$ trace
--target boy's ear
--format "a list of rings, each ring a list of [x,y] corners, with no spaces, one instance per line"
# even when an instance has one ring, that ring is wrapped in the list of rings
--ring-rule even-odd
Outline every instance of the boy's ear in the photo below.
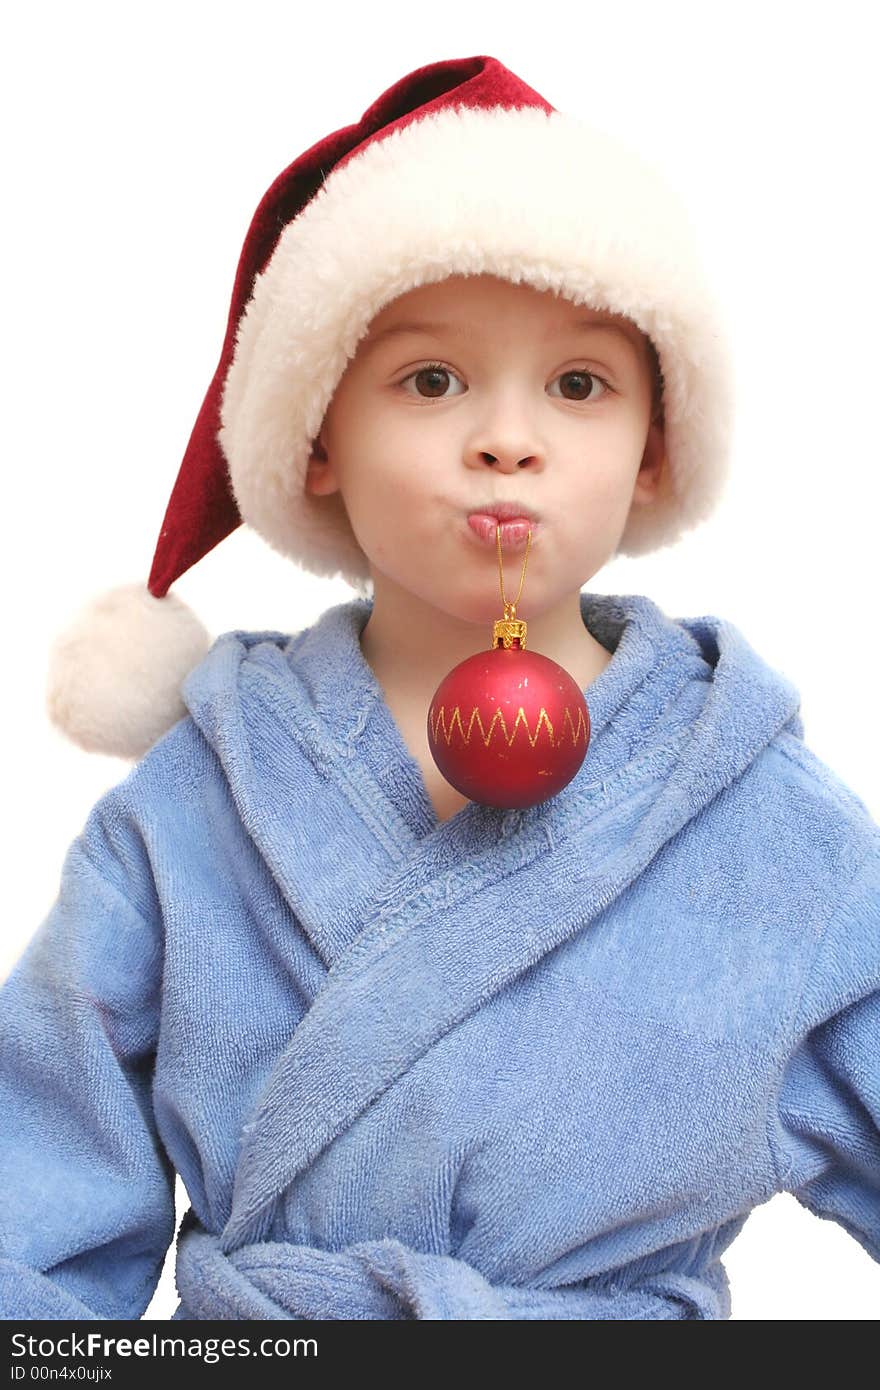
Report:
[[[328,495],[338,490],[338,486],[331,470],[326,449],[319,435],[312,443],[307,466],[305,482],[305,491],[314,495]]]
[[[655,500],[659,491],[666,480],[665,476],[667,464],[666,457],[665,434],[662,418],[657,418],[651,423],[642,460],[633,491],[632,502],[646,504]]]

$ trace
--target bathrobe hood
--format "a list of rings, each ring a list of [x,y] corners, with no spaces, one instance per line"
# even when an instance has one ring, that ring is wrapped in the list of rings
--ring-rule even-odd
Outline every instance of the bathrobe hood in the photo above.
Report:
[[[584,692],[591,715],[591,742],[580,772],[559,795],[536,807],[509,811],[470,803],[449,822],[437,824],[416,761],[409,755],[358,640],[372,610],[372,599],[356,599],[328,609],[313,626],[292,636],[276,631],[233,631],[222,635],[182,688],[186,707],[221,763],[240,811],[251,819],[257,840],[268,818],[268,808],[284,798],[284,768],[276,761],[279,728],[294,736],[315,766],[317,776],[344,774],[347,794],[383,841],[437,834],[460,848],[526,827],[562,828],[615,794],[625,795],[632,781],[675,765],[669,784],[657,785],[652,814],[672,834],[713,797],[741,776],[780,734],[801,740],[800,696],[792,681],[762,659],[733,624],[716,616],[670,619],[649,597],[580,594],[584,624],[614,658]],[[378,803],[373,796],[377,785],[385,795]]]

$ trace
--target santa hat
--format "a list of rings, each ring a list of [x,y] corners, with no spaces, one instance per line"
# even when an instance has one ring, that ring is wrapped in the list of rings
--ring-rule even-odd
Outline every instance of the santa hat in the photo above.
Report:
[[[369,564],[349,524],[340,494],[312,495],[304,487],[308,459],[337,385],[372,319],[390,300],[453,274],[489,274],[631,318],[654,345],[662,375],[666,457],[662,488],[650,506],[632,510],[618,552],[635,556],[670,544],[713,511],[726,478],[732,426],[732,367],[718,307],[701,273],[692,229],[681,201],[655,169],[619,141],[559,111],[494,58],[480,55],[420,67],[383,92],[357,123],[337,130],[299,156],[272,183],[255,212],[240,255],[222,354],[193,429],[161,526],[148,583],[120,586],[90,605],[54,645],[50,659],[48,713],[56,727],[86,750],[136,758],[185,713],[180,685],[211,644],[204,626],[168,588],[244,521],[275,549],[317,575],[341,575],[358,588],[369,576]]]

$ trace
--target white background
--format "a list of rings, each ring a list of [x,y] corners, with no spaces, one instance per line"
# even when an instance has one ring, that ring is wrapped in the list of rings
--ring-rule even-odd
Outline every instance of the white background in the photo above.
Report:
[[[7,895],[0,975],[4,977],[55,898],[64,852],[100,794],[123,777],[129,765],[78,751],[52,730],[43,707],[49,643],[91,596],[122,582],[145,581],[171,486],[221,349],[239,250],[257,202],[280,171],[315,141],[350,122],[405,73],[429,62],[486,53],[498,58],[556,106],[619,134],[661,166],[688,200],[735,336],[740,403],[731,482],[717,518],[669,552],[613,564],[588,585],[603,592],[646,592],[672,616],[719,613],[737,624],[760,654],[799,684],[808,741],[880,818],[880,760],[876,740],[878,427],[876,143],[878,128],[871,7],[860,3],[614,4],[515,7],[447,1],[443,5],[295,6],[289,3],[27,6],[7,18],[2,103],[6,200],[3,352],[5,465],[3,714],[8,791],[3,874]],[[880,1312],[880,1268],[850,1236],[782,1194],[755,1212],[725,1259],[738,1319],[871,1319]],[[312,580],[242,527],[174,586],[214,633],[237,627],[298,629],[353,592],[342,582]],[[171,1257],[147,1317],[166,1318],[176,1305]]]

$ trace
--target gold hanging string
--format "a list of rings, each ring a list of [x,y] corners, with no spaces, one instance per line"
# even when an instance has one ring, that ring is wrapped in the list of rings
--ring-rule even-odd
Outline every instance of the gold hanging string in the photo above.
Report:
[[[519,587],[516,598],[513,602],[509,602],[505,599],[501,539],[501,522],[496,523],[496,540],[499,568],[501,598],[504,609],[505,620],[515,620],[516,614],[516,607],[521,595],[522,591],[531,541],[532,529],[529,525],[527,545],[524,557]]]

